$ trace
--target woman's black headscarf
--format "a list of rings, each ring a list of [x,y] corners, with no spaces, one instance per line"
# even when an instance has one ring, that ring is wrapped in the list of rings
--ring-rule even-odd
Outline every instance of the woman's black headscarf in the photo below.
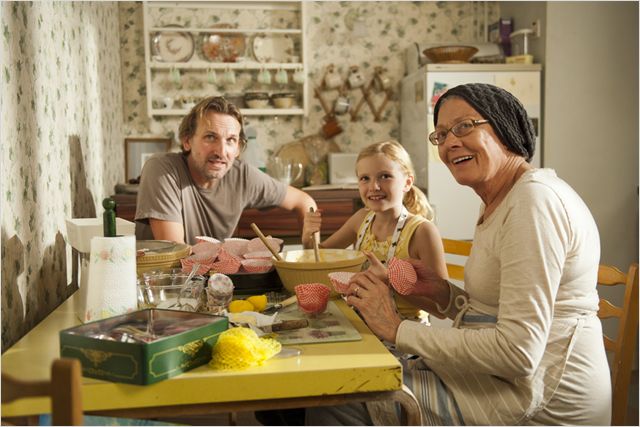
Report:
[[[445,92],[438,100],[434,109],[434,125],[437,125],[439,110],[444,100],[453,96],[460,97],[471,105],[483,118],[488,120],[502,143],[512,152],[523,156],[529,163],[534,155],[536,138],[533,125],[525,109],[519,100],[509,92],[496,86],[488,84],[473,83],[456,86]]]

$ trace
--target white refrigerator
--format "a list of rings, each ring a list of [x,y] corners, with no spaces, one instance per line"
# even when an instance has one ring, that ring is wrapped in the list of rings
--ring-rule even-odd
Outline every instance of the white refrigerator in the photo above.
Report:
[[[504,88],[513,94],[522,102],[534,124],[537,136],[535,155],[532,164],[536,167],[540,167],[542,146],[541,142],[541,66],[537,64],[530,65],[518,64],[428,64],[402,79],[401,90],[401,143],[411,156],[416,172],[416,185],[426,191],[427,196],[436,213],[435,223],[438,227],[442,237],[453,239],[472,240],[481,200],[470,188],[459,185],[452,176],[447,167],[440,161],[437,148],[428,142],[427,135],[433,131],[433,107],[437,98],[437,93],[460,84],[471,83],[489,83]]]

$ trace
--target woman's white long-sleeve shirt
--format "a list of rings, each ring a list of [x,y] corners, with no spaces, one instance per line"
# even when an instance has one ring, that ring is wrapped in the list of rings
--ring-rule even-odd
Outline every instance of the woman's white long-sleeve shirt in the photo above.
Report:
[[[465,266],[465,293],[452,288],[452,302],[460,311],[455,328],[445,329],[425,326],[415,322],[403,321],[398,330],[396,344],[400,350],[421,356],[430,369],[436,372],[456,398],[466,424],[608,424],[610,420],[610,377],[603,345],[601,325],[597,317],[598,303],[596,284],[600,252],[600,245],[597,227],[587,207],[574,190],[549,169],[534,169],[523,174],[500,205],[476,230],[471,254]]]

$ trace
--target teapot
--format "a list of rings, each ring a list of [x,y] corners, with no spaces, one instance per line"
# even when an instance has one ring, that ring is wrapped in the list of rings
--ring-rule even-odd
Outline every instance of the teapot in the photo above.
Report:
[[[271,176],[277,180],[288,185],[290,185],[298,180],[302,176],[303,167],[301,163],[290,160],[287,160],[279,157],[275,157],[269,162],[268,171]]]

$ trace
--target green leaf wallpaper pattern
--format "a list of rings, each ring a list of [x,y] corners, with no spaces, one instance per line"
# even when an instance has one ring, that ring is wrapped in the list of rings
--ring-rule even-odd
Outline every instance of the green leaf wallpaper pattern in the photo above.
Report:
[[[0,124],[3,130],[3,145],[9,147],[2,152],[3,176],[2,209],[2,348],[6,349],[66,298],[70,292],[70,249],[66,244],[66,217],[95,216],[99,200],[113,192],[113,186],[123,179],[122,81],[120,67],[118,5],[114,2],[2,2],[3,30],[2,44],[3,58],[2,99]]]

